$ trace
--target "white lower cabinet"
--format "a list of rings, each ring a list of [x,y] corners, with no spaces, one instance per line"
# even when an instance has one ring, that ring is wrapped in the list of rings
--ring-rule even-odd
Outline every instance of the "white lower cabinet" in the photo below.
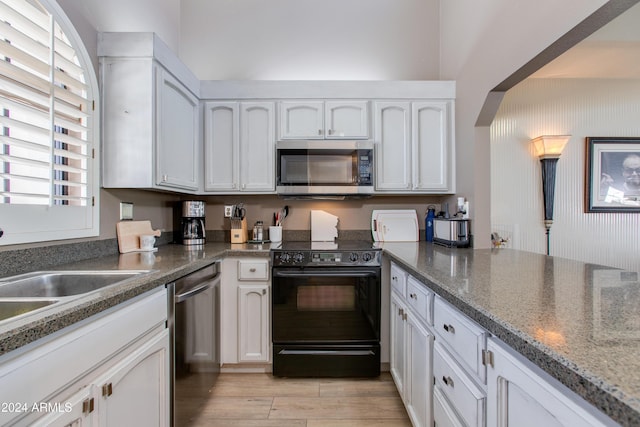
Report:
[[[222,264],[221,307],[221,361],[223,365],[223,370],[237,364],[268,364],[271,359],[271,346],[270,325],[271,317],[269,260],[265,258],[244,257],[225,259]]]
[[[415,311],[410,304],[397,290],[406,290],[403,284],[407,280],[415,280],[400,269],[393,263],[391,267],[392,281],[392,289],[390,301],[391,312],[390,323],[390,371],[413,425],[418,426],[432,426],[432,385],[433,381],[431,356],[433,351],[434,335],[423,321],[423,317]]]
[[[265,284],[254,284],[250,285],[239,285],[238,292],[238,362],[265,362],[269,361],[270,338],[269,331],[269,309],[270,305],[269,286]]]
[[[165,329],[110,369],[105,375],[97,379],[70,398],[63,393],[49,402],[55,410],[35,422],[33,426],[85,426],[89,425],[112,426],[169,426],[168,413],[167,388],[169,380],[166,368],[169,355],[169,341],[168,330]]]
[[[163,288],[151,292],[53,334],[43,340],[0,357],[0,402],[23,402],[25,410],[0,412],[0,425],[83,426],[93,425],[110,426],[115,425],[164,426],[169,424],[169,337],[167,327],[167,291]]]
[[[406,341],[405,346],[407,358],[406,362],[407,364],[405,385],[407,410],[414,426],[430,426],[431,412],[432,370],[430,360],[434,339],[434,335],[428,331],[426,327],[422,326],[419,320],[409,310],[406,323]]]
[[[613,426],[618,425],[563,385],[534,366],[494,337],[488,339],[488,350],[492,353],[493,363],[487,370],[488,392],[487,425],[500,427],[575,426]]]

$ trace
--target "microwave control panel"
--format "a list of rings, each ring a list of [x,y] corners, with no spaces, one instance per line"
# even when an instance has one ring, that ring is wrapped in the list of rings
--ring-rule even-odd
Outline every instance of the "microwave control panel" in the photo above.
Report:
[[[360,185],[373,185],[373,172],[372,155],[371,157],[372,150],[359,150],[358,155],[358,171],[359,179],[358,181]]]

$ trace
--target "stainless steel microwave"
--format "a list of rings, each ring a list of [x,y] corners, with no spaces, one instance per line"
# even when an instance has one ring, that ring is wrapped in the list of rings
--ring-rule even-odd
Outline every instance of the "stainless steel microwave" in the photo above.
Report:
[[[313,141],[279,141],[276,145],[276,156],[277,170],[276,187],[278,194],[285,196],[311,196],[315,195],[330,196],[340,196],[371,195],[374,190],[374,152],[373,141],[339,141],[315,140]]]

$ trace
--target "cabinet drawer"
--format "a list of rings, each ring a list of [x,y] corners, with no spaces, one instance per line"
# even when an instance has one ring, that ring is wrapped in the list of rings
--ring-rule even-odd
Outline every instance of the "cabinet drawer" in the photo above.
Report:
[[[409,275],[407,282],[407,300],[410,306],[421,319],[429,325],[433,325],[433,317],[432,313],[433,295],[428,289],[413,277]]]
[[[406,291],[407,273],[395,264],[392,263],[390,267],[390,277],[391,285],[392,289],[396,291],[400,295],[404,298],[406,295]]]
[[[434,328],[439,338],[446,343],[454,354],[456,358],[462,365],[466,369],[483,383],[486,381],[486,368],[482,362],[482,353],[486,346],[486,332],[482,328],[439,297],[435,296],[433,313],[434,319]]]
[[[434,348],[433,369],[435,381],[434,388],[439,389],[449,400],[466,425],[480,427],[484,425],[485,407],[486,396],[482,390],[476,386],[471,379],[444,348],[441,344],[436,342]]]
[[[266,260],[238,260],[238,280],[253,281],[267,281],[269,278],[269,261],[265,259]]]

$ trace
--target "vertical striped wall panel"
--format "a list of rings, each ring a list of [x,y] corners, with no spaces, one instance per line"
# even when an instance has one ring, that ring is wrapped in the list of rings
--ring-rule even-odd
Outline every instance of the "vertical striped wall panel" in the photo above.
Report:
[[[625,136],[640,137],[640,80],[550,79],[527,79],[507,93],[491,127],[491,218],[493,230],[510,238],[508,247],[541,253],[547,251],[543,219],[542,189],[540,165],[530,146],[530,140],[541,135],[572,135],[557,165],[554,212],[554,221],[551,230],[551,255],[633,270],[640,271],[640,213],[584,213],[586,136]]]

